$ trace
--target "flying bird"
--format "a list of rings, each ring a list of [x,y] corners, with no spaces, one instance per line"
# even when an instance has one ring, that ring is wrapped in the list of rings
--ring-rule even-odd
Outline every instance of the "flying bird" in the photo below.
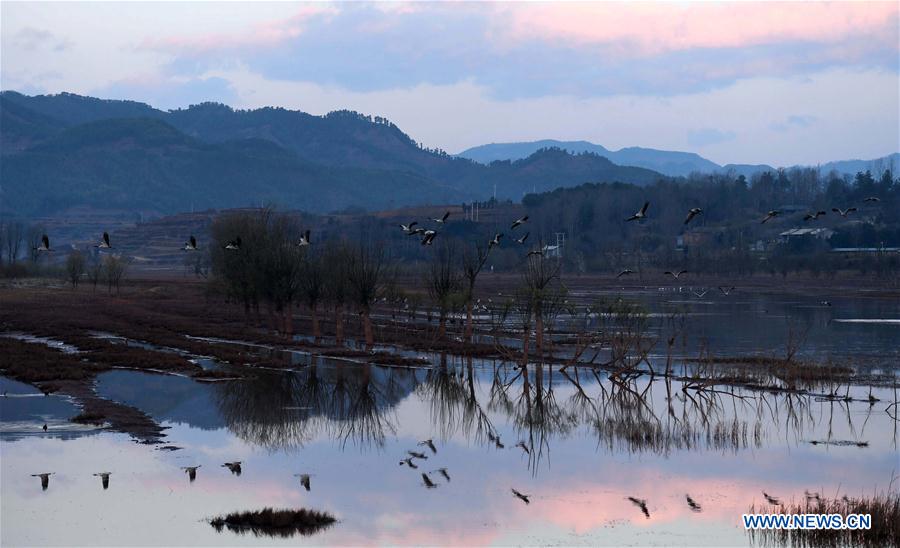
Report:
[[[428,488],[434,488],[437,486],[429,477],[426,473],[422,473],[422,477],[424,485]]]
[[[766,500],[769,504],[776,505],[780,505],[781,503],[779,499],[768,494],[764,492],[763,493],[763,494]]]
[[[197,249],[197,243],[195,238],[192,234],[188,240],[189,241],[184,244],[183,250],[186,251],[196,251]]]
[[[425,460],[429,457],[423,453],[409,450],[406,452],[413,458],[417,458]]]
[[[735,286],[728,287],[722,286],[717,287],[724,296],[728,296],[735,288]]]
[[[646,201],[641,209],[633,215],[625,220],[626,222],[636,220],[640,221],[646,218],[646,213],[650,203],[649,201]]]
[[[684,224],[685,225],[686,225],[696,216],[703,213],[703,209],[695,207],[690,209],[685,219]]]
[[[519,441],[516,445],[516,447],[518,447],[522,449],[525,453],[530,455],[530,451],[524,442],[525,441]]]
[[[295,474],[295,477],[299,477],[301,485],[305,488],[306,491],[311,491],[310,474]]]
[[[109,478],[111,474],[110,472],[103,472],[99,473],[95,473],[92,475],[101,478],[102,487],[105,491],[109,486]]]
[[[440,468],[436,471],[438,472],[450,483],[451,479],[447,470],[447,468]]]
[[[237,461],[233,462],[226,462],[220,466],[228,468],[231,473],[237,476],[240,476],[242,472],[241,461]]]
[[[32,474],[32,477],[39,477],[41,480],[41,486],[43,491],[47,491],[49,484],[49,476],[55,473],[41,473],[39,474]]]
[[[197,469],[203,465],[183,467],[182,468],[188,475],[190,482],[194,482],[196,478]]]
[[[681,275],[686,273],[689,271],[685,270],[681,270],[677,272],[670,271],[666,271],[665,270],[664,275],[670,275],[675,279],[677,280]]]
[[[302,247],[309,246],[310,244],[310,231],[308,228],[302,235],[301,233],[300,239],[298,243],[298,246]]]
[[[512,229],[514,229],[523,224],[527,222],[529,218],[528,215],[526,215],[519,219],[518,219],[512,223],[511,228]]]
[[[634,505],[638,506],[645,516],[647,518],[651,517],[647,507],[645,499],[638,499],[634,497],[628,497],[629,502],[630,500]]]
[[[515,241],[520,244],[523,244],[523,246],[525,242],[528,238],[530,234],[530,232],[526,232],[526,234],[520,238],[516,239]]]
[[[518,498],[525,502],[526,505],[531,503],[529,499],[530,495],[526,495],[520,492],[515,489],[511,489],[513,495]]]
[[[50,246],[49,238],[45,233],[41,239],[41,244],[37,247],[33,249],[38,252],[49,252],[53,251]]]
[[[821,498],[820,494],[816,492],[812,492],[812,493],[807,490],[806,489],[804,493],[807,500],[807,501],[812,500],[820,501],[822,499]]]
[[[408,224],[402,224],[401,222],[400,226],[403,232],[407,234],[410,234],[414,229],[413,227],[419,223],[415,221],[411,223],[407,225]]]
[[[440,223],[442,224],[446,222],[450,214],[450,211],[446,211],[443,217],[433,219],[434,222]]]
[[[804,217],[803,221],[817,220],[819,216],[823,216],[827,214],[827,212],[823,211],[818,211],[814,213],[807,213]]]
[[[224,247],[224,249],[229,250],[240,250],[242,243],[240,236],[239,236],[234,239],[228,242]]]
[[[495,246],[499,246],[500,244],[500,239],[505,235],[502,233],[496,233],[494,237],[489,243],[489,249]]]
[[[699,290],[693,289],[691,290],[694,295],[699,298],[703,298],[707,293],[708,289]]]
[[[634,271],[626,268],[627,269],[623,269],[620,273],[618,273],[616,277],[617,279],[625,275],[629,275],[634,273]]]
[[[837,213],[842,217],[846,217],[849,213],[857,211],[857,207],[851,207],[844,210],[839,209],[841,208],[832,208],[832,211]]]
[[[110,241],[109,236],[107,232],[104,232],[101,241],[95,247],[99,248],[110,249],[112,248]]]
[[[870,197],[868,197],[863,200],[865,202],[880,202],[880,198],[872,196]]]
[[[772,210],[767,213],[766,217],[762,219],[760,224],[764,224],[765,223],[769,220],[777,216],[781,213],[779,210]]]
[[[537,256],[543,256],[543,251],[539,250],[532,250],[527,253],[526,257]]]
[[[409,458],[404,459],[399,462],[399,466],[405,464],[411,468],[413,469],[417,469],[419,467],[413,462],[412,457],[407,457]]]
[[[436,448],[434,444],[432,439],[428,439],[422,441],[417,444],[419,446],[426,446],[435,454],[437,453]]]
[[[437,234],[437,232],[433,230],[427,230],[423,232],[424,236],[422,242],[421,240],[421,245],[432,245],[433,242]]]
[[[688,495],[686,493],[686,500],[688,505],[693,512],[700,512],[702,511],[702,507],[697,503]]]

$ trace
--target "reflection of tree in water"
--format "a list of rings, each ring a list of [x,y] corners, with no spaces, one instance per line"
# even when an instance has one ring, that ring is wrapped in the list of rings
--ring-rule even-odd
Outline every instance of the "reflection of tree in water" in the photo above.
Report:
[[[350,441],[362,447],[383,445],[385,436],[395,432],[395,420],[391,410],[395,404],[412,391],[418,381],[413,370],[353,364],[319,365],[314,358],[312,365],[296,372],[282,373],[264,373],[253,379],[219,384],[216,392],[218,406],[230,430],[243,440],[272,449],[288,449],[302,446],[317,435],[326,434],[344,444]]]
[[[474,369],[471,356],[467,358],[464,372],[461,363],[452,368],[448,366],[447,355],[442,352],[439,366],[427,371],[424,382],[416,387],[416,393],[429,405],[432,421],[440,433],[441,438],[447,439],[459,430],[466,436],[473,436],[480,441],[487,434],[492,436],[496,433],[489,417],[478,401],[475,387],[476,383]]]

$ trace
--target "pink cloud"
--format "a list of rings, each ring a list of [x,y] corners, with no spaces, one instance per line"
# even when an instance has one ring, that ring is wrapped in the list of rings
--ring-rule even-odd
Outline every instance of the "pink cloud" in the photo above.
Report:
[[[595,44],[621,47],[623,51],[651,54],[697,48],[736,48],[778,43],[786,41],[839,42],[851,36],[865,36],[890,43],[892,48],[897,49],[898,2],[781,3],[768,2],[696,3],[612,3],[542,3],[506,5],[496,8],[505,30],[498,29],[498,35],[517,41],[540,38],[578,44]]]
[[[274,46],[301,35],[312,18],[333,16],[339,11],[333,6],[316,4],[303,6],[293,16],[256,25],[244,32],[169,37],[145,39],[138,48],[173,52],[199,54],[215,51],[244,48],[264,48]]]

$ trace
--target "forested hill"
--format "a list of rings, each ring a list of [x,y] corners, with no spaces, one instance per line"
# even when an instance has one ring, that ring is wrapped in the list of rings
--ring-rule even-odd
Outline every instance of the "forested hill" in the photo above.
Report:
[[[143,103],[100,99],[70,94],[32,97],[7,90],[0,95],[0,183],[3,211],[27,215],[50,214],[75,205],[169,213],[196,208],[220,208],[268,203],[320,212],[353,207],[372,209],[434,203],[454,203],[490,197],[520,199],[525,193],[545,191],[590,182],[625,182],[644,185],[666,178],[653,170],[617,165],[596,154],[570,155],[558,149],[543,149],[522,160],[484,165],[421,146],[388,120],[343,110],[320,116],[278,108],[241,111],[219,104],[208,103],[172,111],[161,111]]]

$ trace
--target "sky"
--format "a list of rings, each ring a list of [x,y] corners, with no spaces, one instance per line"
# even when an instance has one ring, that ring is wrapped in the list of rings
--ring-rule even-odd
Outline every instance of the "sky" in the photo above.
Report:
[[[587,140],[614,149],[633,146],[692,151],[719,163],[815,164],[838,159],[873,159],[900,150],[900,3],[895,2],[443,3],[316,3],[168,2],[50,3],[0,2],[0,88],[31,94],[70,92],[106,98],[139,100],[165,110],[213,100],[239,108],[278,106],[319,114],[343,108],[388,118],[418,142],[454,153],[479,144],[542,139]]]

